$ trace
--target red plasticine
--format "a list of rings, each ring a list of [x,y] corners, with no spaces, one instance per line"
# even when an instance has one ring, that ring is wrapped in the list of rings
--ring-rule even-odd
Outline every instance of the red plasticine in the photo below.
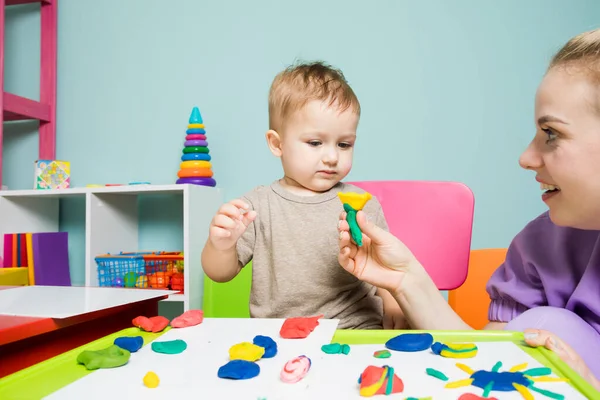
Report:
[[[180,328],[194,326],[200,324],[203,320],[203,310],[188,310],[181,315],[175,318],[171,322],[171,326],[174,328]]]
[[[375,366],[368,366],[361,375],[360,389],[366,386],[370,386],[378,382],[381,378],[384,372],[384,368]],[[390,394],[399,393],[404,390],[404,385],[402,380],[394,373],[393,378],[393,383],[392,390]],[[386,378],[381,386],[374,395],[385,395],[386,393],[389,378]]]
[[[496,398],[487,398],[489,397],[484,398],[474,394],[469,393],[465,393],[460,396],[458,400],[499,400]]]
[[[145,331],[154,333],[159,332],[165,329],[169,324],[169,320],[162,316],[156,316],[149,318],[143,316],[139,316],[132,320],[132,324],[137,327]]]
[[[283,338],[295,339],[298,338],[306,338],[315,328],[319,324],[318,320],[324,316],[319,314],[318,316],[308,317],[299,317],[289,318],[285,320],[280,330],[280,336]]]

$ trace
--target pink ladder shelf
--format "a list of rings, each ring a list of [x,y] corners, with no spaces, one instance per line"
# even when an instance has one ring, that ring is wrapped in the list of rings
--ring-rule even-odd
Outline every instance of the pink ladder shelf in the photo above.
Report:
[[[55,159],[56,155],[56,92],[57,70],[57,0],[0,0],[0,95],[0,107],[3,111],[0,115],[0,152],[0,186],[2,182],[3,124],[6,121],[39,120],[39,159]],[[17,5],[29,3],[41,3],[41,30],[40,89],[40,102],[9,93],[4,91],[4,57],[5,25],[5,6]]]

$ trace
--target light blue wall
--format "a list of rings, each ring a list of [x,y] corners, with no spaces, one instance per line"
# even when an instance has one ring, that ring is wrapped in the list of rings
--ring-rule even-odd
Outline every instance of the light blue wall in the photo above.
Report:
[[[516,160],[533,133],[533,95],[550,57],[567,38],[597,26],[600,4],[596,1],[531,0],[479,1],[342,1],[258,1],[61,0],[59,13],[58,102],[58,158],[71,161],[73,185],[147,180],[160,184],[175,182],[189,111],[197,104],[204,115],[216,179],[230,199],[259,184],[266,184],[280,176],[278,162],[269,153],[263,138],[267,125],[267,91],[276,72],[296,59],[324,59],[343,69],[362,102],[363,112],[351,180],[382,179],[431,179],[464,181],[477,195],[473,248],[505,246],[520,228],[544,209],[533,175],[520,170]],[[9,9],[7,19],[6,88],[18,93],[38,97],[39,18],[35,5]],[[32,179],[31,164],[37,153],[35,126],[8,126],[5,144],[5,183],[11,188],[30,188]],[[63,204],[63,227],[72,233],[71,264],[83,265],[83,204]],[[142,227],[142,246],[175,246],[182,240],[164,228],[160,217]],[[151,201],[141,213],[148,218],[158,208]],[[74,268],[74,281],[83,282],[83,270]]]

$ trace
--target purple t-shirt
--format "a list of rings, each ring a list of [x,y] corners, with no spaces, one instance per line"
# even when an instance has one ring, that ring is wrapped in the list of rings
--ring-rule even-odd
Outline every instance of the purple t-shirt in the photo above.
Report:
[[[563,308],[572,311],[593,327],[596,331],[600,332],[600,231],[592,230],[582,230],[558,226],[551,222],[547,211],[529,223],[513,240],[509,247],[505,262],[494,272],[486,287],[491,299],[488,317],[490,321],[508,322],[527,310],[539,306],[549,306]]]

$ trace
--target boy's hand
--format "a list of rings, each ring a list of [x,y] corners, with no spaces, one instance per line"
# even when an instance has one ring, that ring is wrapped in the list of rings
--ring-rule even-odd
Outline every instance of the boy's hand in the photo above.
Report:
[[[216,250],[228,250],[232,248],[236,245],[237,241],[245,231],[249,224],[256,218],[257,214],[254,210],[248,211],[249,205],[240,199],[235,199],[222,205],[211,222],[209,230],[209,241]]]
[[[542,346],[552,351],[564,362],[575,371],[583,378],[591,384],[596,390],[600,391],[600,381],[596,378],[580,356],[566,343],[559,338],[547,331],[535,329],[527,329],[525,332],[525,340],[528,345],[534,347]]]

